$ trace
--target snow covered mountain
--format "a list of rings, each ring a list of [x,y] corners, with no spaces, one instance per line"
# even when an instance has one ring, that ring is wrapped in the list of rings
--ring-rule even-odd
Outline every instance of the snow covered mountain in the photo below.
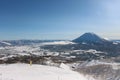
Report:
[[[73,40],[73,42],[80,43],[102,43],[109,42],[109,41],[105,39],[100,37],[97,35],[93,33],[86,33],[81,36]]]

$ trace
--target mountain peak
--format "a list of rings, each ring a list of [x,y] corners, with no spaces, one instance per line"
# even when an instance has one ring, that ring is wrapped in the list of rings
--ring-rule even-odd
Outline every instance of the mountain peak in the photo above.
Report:
[[[80,43],[84,42],[87,43],[92,43],[90,42],[95,43],[100,43],[109,42],[103,38],[102,38],[94,33],[92,32],[86,32],[88,33],[84,33],[83,35],[79,37],[74,40],[73,41],[73,42]]]
[[[86,35],[95,36],[99,37],[99,36],[92,32],[87,32],[85,33],[81,36]]]

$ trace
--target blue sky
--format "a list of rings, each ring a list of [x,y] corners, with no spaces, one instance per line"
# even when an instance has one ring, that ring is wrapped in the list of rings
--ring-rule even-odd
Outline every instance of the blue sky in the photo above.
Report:
[[[120,0],[0,0],[0,39],[2,40],[21,39],[73,39],[77,37],[86,32],[93,32],[99,34],[100,36],[107,37],[111,39],[120,39]]]

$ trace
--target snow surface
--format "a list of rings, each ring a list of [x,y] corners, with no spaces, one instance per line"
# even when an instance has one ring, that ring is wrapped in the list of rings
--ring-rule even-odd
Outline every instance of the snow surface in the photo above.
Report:
[[[60,68],[62,68],[66,70],[70,70],[70,67],[66,65],[63,63],[61,63]]]
[[[95,80],[91,78],[86,78],[86,77],[76,72],[66,69],[65,69],[65,65],[62,64],[62,65],[64,68],[60,68],[48,66],[40,65],[35,65],[35,64],[31,66],[28,64],[23,64],[20,63],[16,64],[11,64],[7,65],[3,64],[0,65],[0,80]]]

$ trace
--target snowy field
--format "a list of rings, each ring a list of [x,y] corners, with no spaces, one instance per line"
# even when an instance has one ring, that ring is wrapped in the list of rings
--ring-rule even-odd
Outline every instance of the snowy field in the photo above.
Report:
[[[62,65],[61,68],[54,67],[41,65],[35,65],[35,64],[31,66],[28,64],[24,64],[18,63],[20,64],[12,64],[6,65],[4,64],[0,65],[0,80],[95,80],[91,78],[89,78],[89,79],[82,75],[76,72],[72,71],[67,68],[66,70],[65,67],[66,69],[65,65]]]

